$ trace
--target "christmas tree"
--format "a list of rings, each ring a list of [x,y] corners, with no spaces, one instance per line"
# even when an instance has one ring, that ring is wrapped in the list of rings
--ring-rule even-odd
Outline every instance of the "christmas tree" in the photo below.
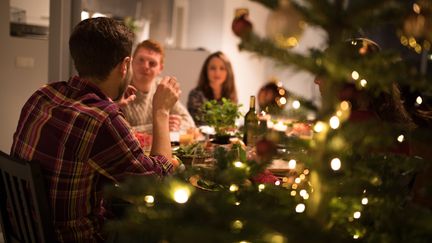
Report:
[[[426,0],[412,1],[380,0],[371,1],[357,0],[306,0],[302,1],[266,0],[254,0],[271,9],[275,19],[285,24],[274,26],[269,36],[261,37],[253,32],[253,19],[245,12],[238,15],[233,22],[233,30],[240,38],[239,48],[276,61],[283,65],[292,66],[315,74],[322,90],[322,103],[313,122],[313,137],[305,139],[276,129],[264,133],[252,153],[239,144],[217,147],[214,152],[217,163],[213,168],[189,167],[172,177],[161,180],[142,178],[132,178],[119,186],[107,189],[107,195],[124,198],[129,202],[122,216],[108,224],[109,229],[118,231],[121,240],[148,242],[308,242],[427,242],[432,239],[431,182],[428,176],[431,156],[428,147],[431,143],[429,98],[432,94],[430,63],[432,36],[432,3]],[[307,25],[319,26],[327,33],[327,47],[320,49],[312,49],[305,55],[292,52],[291,48],[301,41],[301,31]],[[292,172],[277,179],[267,175],[266,167],[276,157],[288,162]],[[388,33],[397,40],[397,46],[379,46],[369,39]]]

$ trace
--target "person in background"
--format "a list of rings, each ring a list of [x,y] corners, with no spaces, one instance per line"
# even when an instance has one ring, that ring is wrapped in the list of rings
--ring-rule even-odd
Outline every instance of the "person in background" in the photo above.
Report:
[[[235,80],[231,63],[224,53],[219,51],[209,55],[206,59],[201,69],[197,87],[189,93],[187,105],[188,110],[197,124],[201,124],[203,123],[200,119],[200,109],[205,102],[209,100],[220,100],[225,98],[237,103],[237,94],[235,84]]]
[[[138,130],[145,131],[150,131],[153,119],[152,108],[152,101],[158,85],[162,79],[159,75],[162,71],[164,66],[164,50],[161,44],[152,40],[145,40],[137,45],[133,54],[132,65],[132,71],[133,71],[131,84],[137,89],[135,100],[122,107],[124,113],[129,123]],[[185,107],[180,102],[176,102],[170,111],[169,122],[169,127],[170,131],[186,130],[195,127],[195,123]]]
[[[287,102],[289,94],[287,90],[280,84],[273,81],[270,81],[260,88],[258,92],[257,98],[260,111],[263,111],[267,113],[277,113],[283,110]]]
[[[102,231],[105,214],[102,191],[105,185],[118,183],[129,176],[153,176],[162,177],[170,174],[176,165],[171,162],[171,150],[168,126],[169,112],[177,101],[180,93],[177,81],[171,77],[163,78],[157,88],[153,101],[152,111],[154,122],[153,131],[155,135],[150,157],[145,155],[116,102],[124,99],[124,93],[129,83],[127,78],[131,57],[133,34],[125,25],[112,19],[102,17],[83,20],[74,28],[69,40],[69,49],[78,74],[67,81],[57,82],[46,85],[35,92],[23,106],[16,131],[13,137],[11,156],[40,164],[47,187],[48,196],[56,234],[57,242],[102,242],[106,238]]]

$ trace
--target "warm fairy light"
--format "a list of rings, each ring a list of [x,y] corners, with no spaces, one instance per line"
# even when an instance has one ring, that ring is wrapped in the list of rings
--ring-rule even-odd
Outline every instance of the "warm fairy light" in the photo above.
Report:
[[[242,168],[246,165],[242,162],[240,161],[237,161],[233,162],[233,165],[238,168]]]
[[[285,90],[282,88],[280,88],[279,91],[278,91],[281,96],[285,95]]]
[[[304,200],[308,200],[309,199],[309,195],[307,192],[303,197]]]
[[[340,123],[340,121],[338,117],[336,116],[332,116],[329,121],[330,127],[333,129],[337,129],[339,127]]]
[[[362,197],[361,204],[363,205],[367,205],[368,203],[368,198],[364,197],[363,199]]]
[[[189,189],[185,188],[180,188],[176,190],[175,189],[174,196],[174,200],[178,203],[182,204],[187,202],[189,198],[190,194],[190,193]]]
[[[408,40],[409,47],[410,46],[413,48],[415,48],[417,44],[417,43],[415,39],[416,38],[410,37]]]
[[[288,178],[287,177],[283,177],[282,180],[284,182],[288,182]]]
[[[343,101],[340,103],[340,107],[342,111],[345,111],[349,109],[350,107],[350,103],[347,101]]]
[[[364,79],[362,79],[361,81],[360,79],[360,84],[362,87],[366,87],[367,83],[368,82]]]
[[[341,117],[343,115],[342,111],[338,110],[336,113],[336,116]]]
[[[359,73],[357,71],[353,71],[351,74],[351,76],[354,80],[358,80],[359,76]]]
[[[416,99],[416,103],[419,105],[421,105],[423,101],[421,96],[418,96]]]
[[[233,184],[231,186],[230,184],[229,190],[232,192],[238,191],[239,187],[237,185]]]
[[[299,109],[301,105],[299,101],[298,100],[294,100],[292,104],[292,107],[295,109]]]
[[[298,178],[295,178],[294,182],[298,184],[301,182],[301,179],[297,177]]]
[[[258,187],[258,191],[260,192],[265,189],[265,185],[263,184],[259,184]]]
[[[288,102],[287,101],[285,97],[281,97],[279,100],[280,104],[284,105]]]
[[[288,164],[288,168],[291,169],[295,169],[296,167],[296,160],[292,159],[290,160],[289,160]]]
[[[416,14],[420,14],[421,10],[421,8],[419,4],[418,3],[414,3],[413,6],[413,10]]]
[[[359,235],[358,234],[354,234],[356,235],[353,235],[353,239],[359,239]]]
[[[290,194],[292,196],[296,196],[297,192],[294,190],[292,190]]]
[[[243,223],[239,220],[235,220],[234,222],[233,220],[232,227],[234,229],[239,230],[243,228]]]
[[[235,202],[235,205],[238,206],[240,205],[240,202],[236,201],[238,202]]]
[[[355,219],[359,219],[361,216],[361,212],[358,211],[354,213],[353,216]]]
[[[306,169],[302,172],[306,175],[310,174],[309,173],[309,170],[307,169]]]
[[[331,168],[335,171],[339,170],[341,167],[341,162],[339,158],[335,158],[331,160]]]
[[[402,45],[407,46],[408,44],[408,40],[406,36],[401,36],[400,41]]]
[[[322,132],[324,130],[325,126],[323,122],[319,121],[315,124],[314,129],[314,131],[318,133]]]
[[[301,191],[300,189],[299,195],[302,197],[304,197],[307,193],[308,192],[304,189],[302,189]]]
[[[146,203],[153,204],[155,200],[153,196],[151,195],[146,195],[144,198],[144,200]]]
[[[400,135],[397,137],[397,141],[401,143],[404,141],[404,135],[400,134],[402,135]]]
[[[275,180],[275,185],[278,186],[282,183],[278,180],[276,182]]]
[[[305,210],[305,204],[301,203],[297,205],[295,209],[296,212],[299,213],[303,213]]]
[[[303,174],[302,174],[298,177],[302,180],[304,180],[306,176]]]
[[[298,185],[297,184],[293,184],[291,187],[293,188],[291,189],[295,189],[293,190],[297,189]]]

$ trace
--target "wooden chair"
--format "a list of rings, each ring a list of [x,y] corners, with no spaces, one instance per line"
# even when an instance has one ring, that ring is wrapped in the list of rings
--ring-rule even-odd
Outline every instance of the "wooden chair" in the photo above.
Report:
[[[6,243],[11,242],[55,242],[54,237],[54,229],[50,213],[47,195],[41,170],[37,163],[31,163],[17,159],[12,158],[0,150],[0,215],[2,230]]]

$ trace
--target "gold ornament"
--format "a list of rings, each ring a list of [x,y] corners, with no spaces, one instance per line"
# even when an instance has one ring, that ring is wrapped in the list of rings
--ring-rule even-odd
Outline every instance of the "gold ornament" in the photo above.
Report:
[[[300,38],[301,37],[306,26],[306,22],[303,20],[303,16],[291,5],[289,1],[281,1],[279,9],[272,12],[268,17],[266,25],[266,30],[267,34],[279,47],[284,48],[291,48],[297,46]]]

